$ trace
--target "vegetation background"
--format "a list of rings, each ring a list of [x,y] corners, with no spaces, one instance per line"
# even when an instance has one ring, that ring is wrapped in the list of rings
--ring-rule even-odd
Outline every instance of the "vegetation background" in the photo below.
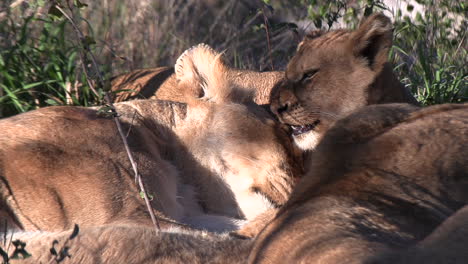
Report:
[[[97,81],[99,76],[106,78],[138,68],[173,65],[177,57],[186,49],[200,42],[206,43],[218,50],[226,50],[227,57],[232,66],[262,71],[269,70],[283,70],[305,32],[318,28],[328,30],[338,27],[355,28],[362,17],[377,11],[392,13],[395,22],[394,43],[390,58],[401,81],[410,88],[420,102],[426,105],[448,102],[468,102],[468,66],[467,22],[468,6],[465,1],[449,0],[340,0],[333,1],[317,0],[142,0],[135,1],[117,0],[1,0],[0,5],[0,117],[8,116],[49,105],[94,105],[102,103],[106,85]],[[78,38],[72,24],[57,8],[61,6],[83,32],[84,36]],[[83,51],[91,53],[95,56],[99,66],[93,67]]]

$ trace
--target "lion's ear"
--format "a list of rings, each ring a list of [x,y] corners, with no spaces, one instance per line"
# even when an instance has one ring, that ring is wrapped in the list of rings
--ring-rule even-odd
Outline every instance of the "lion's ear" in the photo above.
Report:
[[[366,19],[362,21],[358,29],[352,33],[351,42],[351,48],[353,49],[355,56],[366,59],[370,68],[378,73],[387,61],[388,54],[392,44],[392,39],[393,27],[390,19],[381,13],[377,13],[370,16]]]
[[[227,68],[222,59],[222,54],[215,51],[209,46],[205,44],[199,44],[185,51],[176,61],[175,68],[176,79],[179,85],[184,91],[189,100],[194,99],[200,99],[221,102],[226,100],[230,92],[229,89],[229,84],[227,80]]]

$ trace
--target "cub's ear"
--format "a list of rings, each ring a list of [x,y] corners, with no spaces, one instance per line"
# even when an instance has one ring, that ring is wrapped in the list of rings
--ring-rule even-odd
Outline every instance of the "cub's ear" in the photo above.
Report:
[[[209,46],[205,44],[199,44],[185,51],[176,61],[175,68],[176,79],[180,88],[184,90],[184,93],[190,103],[195,99],[199,99],[217,102],[224,102],[229,96],[229,85],[227,75],[228,68],[223,61],[222,57],[222,53],[218,53]]]
[[[376,13],[363,20],[357,30],[352,33],[351,40],[351,48],[353,49],[355,56],[366,59],[370,68],[374,71],[378,72],[382,70],[383,66],[387,61],[388,54],[392,44],[392,38],[393,28],[391,20],[381,13]]]

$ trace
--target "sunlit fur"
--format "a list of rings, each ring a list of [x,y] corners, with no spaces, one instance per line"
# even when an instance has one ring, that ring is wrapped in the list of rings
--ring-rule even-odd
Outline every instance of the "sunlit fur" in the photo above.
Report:
[[[337,120],[366,105],[400,102],[418,104],[410,92],[394,76],[391,65],[387,61],[389,51],[392,45],[392,25],[389,18],[380,15],[373,16],[362,22],[358,29],[353,31],[342,29],[327,32],[321,31],[313,31],[306,36],[299,46],[296,53],[290,61],[285,72],[285,79],[272,90],[271,109],[278,117],[280,121],[288,125],[301,126],[319,123],[313,130],[302,134],[293,136],[295,142],[302,150],[314,150],[324,134],[333,124]]]
[[[187,50],[176,65],[179,89],[186,90],[187,104],[153,100],[137,100],[115,104],[124,132],[156,213],[163,227],[172,226],[185,226],[220,232],[234,230],[265,210],[284,204],[288,198],[300,169],[288,136],[264,109],[254,104],[243,104],[243,98],[225,76],[227,68],[218,55],[204,45]],[[112,116],[94,108],[72,107],[49,107],[0,120],[0,175],[3,180],[0,190],[2,197],[2,213],[10,218],[10,226],[15,225],[24,230],[59,230],[72,227],[75,223],[84,226],[131,222],[152,226],[146,207],[134,179],[133,170]],[[203,87],[204,97],[190,97],[193,87]]]
[[[113,77],[111,84],[111,89],[116,92],[116,100],[118,102],[130,99],[139,99],[148,98],[173,101],[178,102],[186,102],[187,98],[187,91],[178,86],[175,72],[177,69],[170,67],[157,67],[159,68],[140,69]],[[224,65],[225,71],[224,78],[231,83],[231,85],[237,88],[237,93],[260,105],[264,105],[269,104],[271,90],[276,83],[284,76],[284,72],[278,71],[258,72],[254,71],[237,69]],[[202,97],[204,92],[203,87],[192,87],[191,92],[193,97]],[[204,43],[203,45],[208,50],[206,51],[216,56],[219,56],[219,60],[223,60],[223,55],[215,51]],[[180,60],[185,56],[180,56]]]

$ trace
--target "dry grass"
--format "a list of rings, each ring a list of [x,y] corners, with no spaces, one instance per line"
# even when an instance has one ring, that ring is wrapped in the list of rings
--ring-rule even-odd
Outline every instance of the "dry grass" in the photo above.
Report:
[[[142,1],[104,0],[105,1],[94,1],[84,12],[84,16],[93,27],[96,38],[100,40],[104,47],[101,51],[102,64],[112,64],[116,73],[132,69],[162,65],[172,65],[177,57],[186,49],[201,42],[206,43],[218,50],[225,50],[229,60],[238,67],[246,67],[259,70],[267,70],[271,68],[266,32],[264,28],[264,13],[268,18],[271,14],[268,9],[263,8],[261,2],[232,0],[224,1],[173,0],[159,1],[140,0]],[[283,68],[296,45],[299,38],[293,31],[285,28],[274,28],[270,27],[270,42],[274,68]]]

